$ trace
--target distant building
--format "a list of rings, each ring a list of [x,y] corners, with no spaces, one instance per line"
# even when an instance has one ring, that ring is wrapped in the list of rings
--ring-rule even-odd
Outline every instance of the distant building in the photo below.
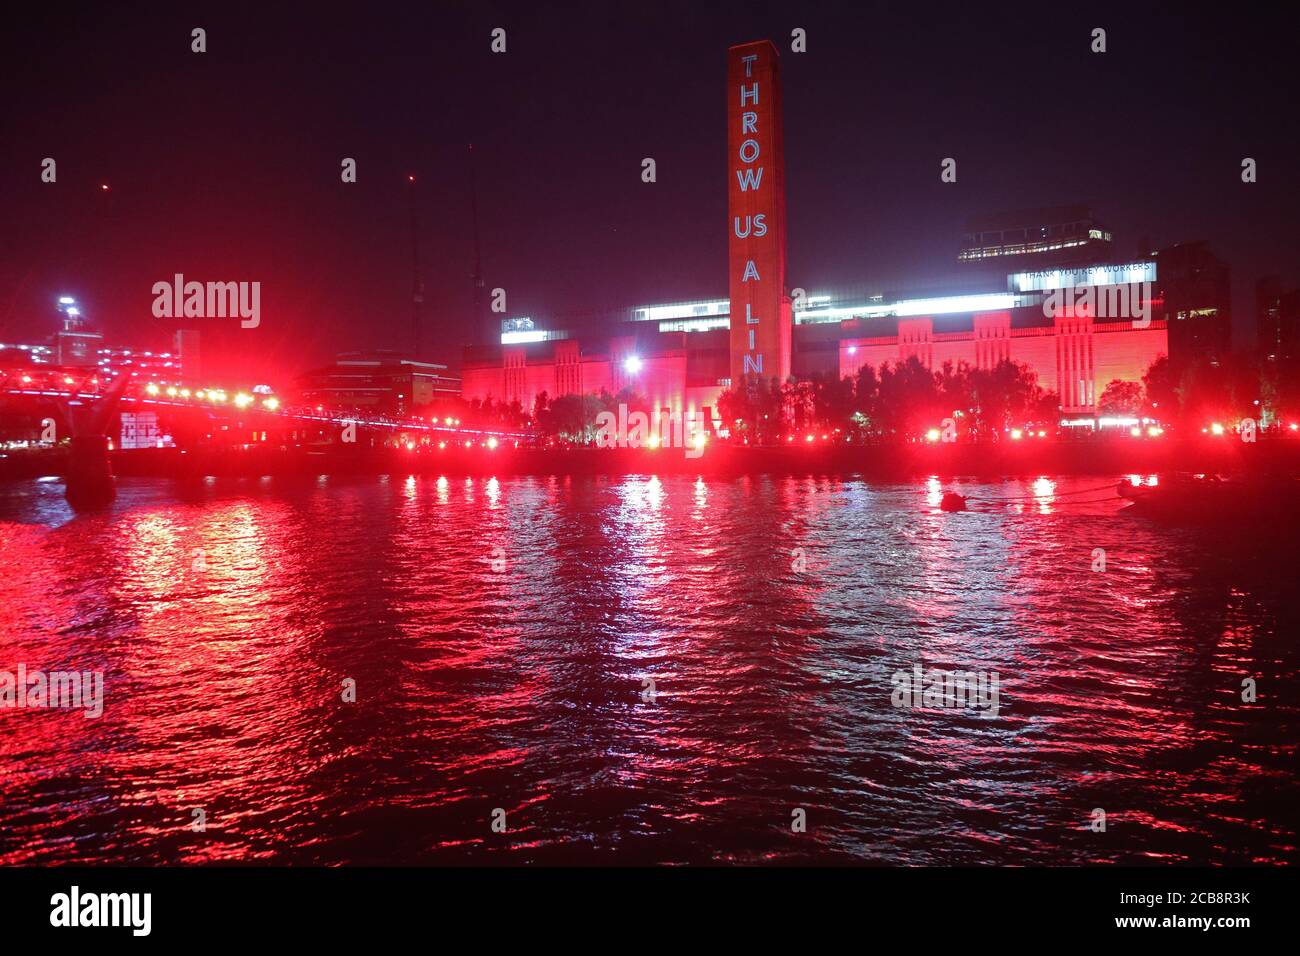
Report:
[[[1061,413],[1094,415],[1102,392],[1111,380],[1138,381],[1156,359],[1168,352],[1166,322],[1156,319],[1141,327],[1129,317],[1099,317],[1086,309],[1064,309],[1047,318],[1041,302],[1023,304],[1018,301],[1012,308],[945,315],[863,317],[840,323],[840,375],[855,374],[861,366],[900,362],[915,357],[928,368],[938,370],[948,363],[988,369],[1007,359],[1027,366],[1035,372],[1040,386],[1057,394]]]
[[[96,367],[107,377],[112,377],[121,372],[162,385],[173,385],[196,384],[192,378],[183,375],[179,356],[172,352],[116,347],[105,347],[97,350]]]
[[[1169,354],[1172,367],[1181,369],[1202,356],[1216,365],[1225,358],[1231,346],[1230,268],[1212,252],[1205,240],[1178,244],[1159,251],[1155,256],[1159,272],[1156,293],[1159,314],[1167,323],[1169,331]]]
[[[689,332],[665,328],[665,324],[624,320],[612,323],[607,333],[578,337],[569,336],[468,349],[461,367],[464,399],[487,399],[506,404],[518,402],[525,414],[533,414],[538,398],[544,393],[549,399],[605,391],[614,394],[627,389],[646,399],[652,407],[697,413],[712,407],[728,380],[731,353],[727,326]]]
[[[1256,321],[1258,353],[1263,360],[1289,363],[1300,358],[1300,289],[1284,290],[1280,278],[1276,276],[1269,276],[1259,280],[1256,290]]]
[[[1035,266],[1020,272],[983,272],[896,288],[807,296],[793,308],[792,369],[794,378],[855,374],[862,365],[901,362],[913,356],[935,371],[948,361],[985,369],[1004,357],[1030,366],[1042,387],[1058,394],[1063,414],[1094,415],[1098,398],[1112,379],[1139,381],[1156,358],[1166,354],[1177,368],[1204,356],[1218,363],[1229,349],[1229,269],[1202,241],[1171,246],[1139,261],[1053,265],[1033,258],[998,260]],[[716,408],[717,397],[732,383],[728,356],[732,319],[727,298],[637,307],[567,328],[543,329],[536,319],[503,335],[501,346],[468,350],[462,368],[464,397],[519,403],[530,414],[538,397],[631,389],[649,400],[652,407],[694,413]],[[1279,298],[1272,311],[1276,340],[1300,351],[1297,295]],[[1117,311],[1113,306],[1130,289],[1141,311]],[[1083,306],[1059,303],[1065,290],[1092,297]]]
[[[1022,272],[955,286],[851,295],[814,294],[794,309],[792,372],[795,378],[855,375],[859,368],[916,359],[937,372],[945,362],[989,369],[1004,357],[1030,366],[1044,389],[1058,393],[1064,414],[1094,414],[1099,396],[1111,379],[1139,381],[1154,360],[1169,353],[1168,325],[1154,296],[1158,276],[1157,260]],[[533,412],[537,398],[628,389],[647,399],[651,407],[696,414],[712,412],[722,391],[731,385],[729,301],[723,299],[637,307],[573,329],[540,331],[534,323],[528,340],[511,339],[496,347],[468,349],[462,367],[464,397],[520,403],[525,412]],[[1116,312],[1112,305],[1124,289],[1133,289],[1146,313]],[[1090,304],[1056,304],[1065,289],[1093,297]]]
[[[63,317],[63,327],[56,333],[54,341],[56,361],[59,365],[71,367],[80,366],[95,366],[98,347],[103,340],[103,334],[90,328],[72,299],[66,297],[60,300],[59,310]]]
[[[1112,255],[1112,234],[1095,219],[1087,205],[1076,205],[1009,211],[972,219],[967,222],[957,259],[960,263],[993,264],[1005,271],[1016,269],[1038,269],[1050,266],[1079,265],[1109,261]]]
[[[178,363],[181,377],[192,382],[200,380],[202,376],[202,368],[200,344],[200,333],[196,330],[176,330],[173,341],[173,349]]]
[[[102,332],[91,327],[72,298],[63,297],[58,301],[62,327],[43,344],[0,343],[0,360],[13,365],[17,355],[30,364],[92,369],[107,380],[121,373],[148,380],[160,385],[181,385],[197,380],[197,332],[176,333],[178,348],[185,335],[186,348],[194,360],[194,370],[183,370],[180,355],[171,351],[120,347],[106,344]]]
[[[90,362],[77,353],[78,361],[65,362],[59,352],[60,343],[56,339],[55,345],[0,343],[0,364],[11,365],[19,364],[92,367],[107,380],[122,372],[161,385],[181,385],[195,382],[191,377],[182,378],[180,364],[174,353],[115,347],[96,347]]]
[[[0,366],[16,367],[23,366],[56,365],[55,356],[52,346],[46,345],[20,343],[0,343]]]
[[[854,375],[860,368],[915,359],[935,371],[949,363],[989,369],[1005,358],[1030,366],[1042,387],[1058,394],[1062,413],[1095,416],[1099,397],[1111,380],[1137,381],[1161,355],[1182,362],[1204,353],[1217,360],[1228,348],[1227,268],[1201,242],[1182,245],[1126,262],[1117,260],[1110,231],[1083,204],[1018,210],[972,219],[967,224],[956,258],[957,277],[890,288],[812,295],[787,287],[785,271],[785,206],[780,74],[776,48],[765,40],[728,49],[728,298],[643,306],[584,321],[508,320],[499,343],[471,348],[462,362],[463,397],[518,404],[532,414],[538,398],[631,390],[656,410],[713,416],[722,391],[756,377],[766,381]]]
[[[303,403],[339,409],[371,410],[386,414],[401,415],[442,398],[458,397],[461,392],[461,379],[449,373],[447,365],[415,360],[395,351],[373,350],[340,353],[333,365],[311,370],[299,376],[296,385],[297,394]]]

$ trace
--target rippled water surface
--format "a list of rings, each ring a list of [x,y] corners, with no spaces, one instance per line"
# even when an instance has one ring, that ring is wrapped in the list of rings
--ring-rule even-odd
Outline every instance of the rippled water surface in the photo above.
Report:
[[[761,477],[721,480],[635,478],[230,480],[186,488],[162,480],[125,481],[109,514],[72,517],[57,481],[0,485],[0,671],[78,669],[105,673],[104,713],[0,708],[0,862],[526,863],[847,862],[908,864],[1145,862],[1228,863],[1295,862],[1297,810],[1297,554],[1254,531],[1164,529],[1123,513],[1094,478],[962,486],[969,493],[1022,499],[955,516],[937,511],[939,484]],[[891,675],[918,665],[998,672],[999,713],[893,707]],[[1259,701],[1242,703],[1242,679],[1255,679]],[[1095,808],[1108,814],[1104,834],[1090,828]],[[341,700],[344,680],[356,680],[356,703]],[[797,809],[806,812],[807,833],[791,832]],[[506,833],[490,827],[496,809],[505,811]]]

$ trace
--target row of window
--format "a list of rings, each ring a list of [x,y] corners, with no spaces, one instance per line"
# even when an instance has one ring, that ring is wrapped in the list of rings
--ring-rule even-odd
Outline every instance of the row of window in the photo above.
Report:
[[[1088,235],[1092,230],[1090,221],[1083,220],[1065,223],[1003,230],[997,230],[964,234],[963,239],[966,245],[993,245],[1011,242],[1021,242],[1056,237],[1069,237],[1077,235]]]

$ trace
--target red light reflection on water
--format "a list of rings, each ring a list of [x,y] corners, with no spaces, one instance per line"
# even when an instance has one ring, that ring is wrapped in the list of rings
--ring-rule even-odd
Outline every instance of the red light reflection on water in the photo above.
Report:
[[[942,484],[878,485],[835,479],[750,476],[729,481],[644,475],[621,478],[470,479],[434,477],[214,484],[177,502],[171,484],[130,483],[110,516],[0,525],[10,571],[0,582],[0,665],[105,671],[105,715],[0,709],[0,862],[184,862],[221,860],[319,862],[847,860],[918,863],[1140,861],[1154,855],[1187,862],[1294,861],[1294,827],[1266,824],[1286,775],[1285,713],[1239,707],[1238,675],[1257,674],[1283,702],[1297,686],[1296,648],[1281,643],[1287,585],[1188,537],[1119,515],[1117,503],[1075,493],[1097,481],[1050,478],[962,488],[964,494],[1018,501],[954,516],[935,510]],[[889,676],[919,664],[999,673],[1001,715],[895,709]],[[1090,839],[1088,812],[1113,807],[1107,842]],[[789,807],[805,807],[815,826],[800,840],[788,832]],[[7,501],[5,516],[31,522],[47,505]],[[490,833],[489,814],[506,809],[509,838]],[[1092,549],[1107,550],[1108,571],[1091,571]],[[207,811],[207,832],[191,830],[193,808]],[[344,680],[356,680],[357,703],[342,702]]]

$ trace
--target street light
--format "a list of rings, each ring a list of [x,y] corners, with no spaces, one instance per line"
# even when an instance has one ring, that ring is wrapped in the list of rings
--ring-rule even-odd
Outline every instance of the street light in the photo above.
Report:
[[[637,355],[633,354],[628,356],[624,361],[623,366],[625,371],[630,374],[634,375],[640,372],[643,365],[642,361]]]

